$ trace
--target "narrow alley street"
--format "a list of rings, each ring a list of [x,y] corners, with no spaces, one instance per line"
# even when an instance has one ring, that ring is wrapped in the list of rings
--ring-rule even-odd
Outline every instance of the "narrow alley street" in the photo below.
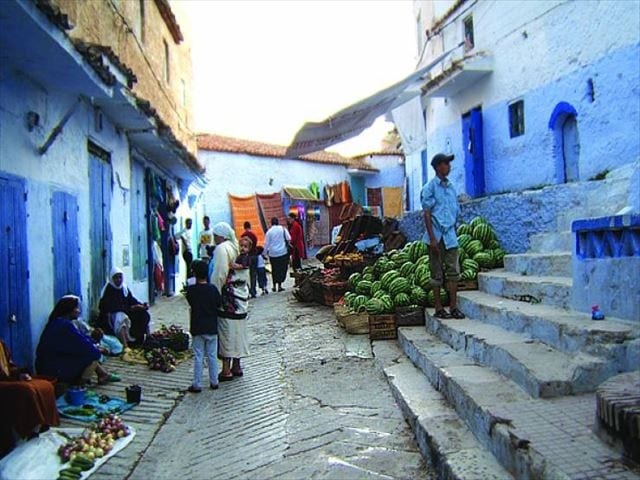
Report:
[[[287,292],[256,298],[252,303],[250,317],[252,355],[244,365],[245,377],[221,385],[219,390],[179,396],[175,407],[151,438],[135,440],[128,455],[129,473],[108,463],[96,473],[96,478],[126,477],[134,479],[188,478],[253,479],[279,478],[392,479],[426,479],[431,477],[415,443],[412,432],[406,423],[373,356],[368,336],[350,336],[337,327],[332,310],[318,305],[304,305],[294,301],[290,293],[292,285],[288,281]],[[186,324],[188,313],[186,301],[180,296],[160,300],[152,310],[156,329],[162,323]],[[167,375],[151,371],[148,382],[154,383],[160,374],[170,378],[175,390],[185,390],[190,383],[191,361],[181,363],[177,371]],[[122,416],[126,421],[136,417],[136,411],[150,408],[145,399],[140,406]],[[148,395],[149,403],[156,404],[157,400]],[[146,392],[145,380],[139,380]],[[134,366],[138,371],[146,367]]]

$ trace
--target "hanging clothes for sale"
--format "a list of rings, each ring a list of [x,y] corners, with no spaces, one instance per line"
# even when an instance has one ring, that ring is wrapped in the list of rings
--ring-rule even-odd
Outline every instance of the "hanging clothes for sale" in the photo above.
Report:
[[[349,183],[347,181],[343,181],[340,185],[341,193],[341,199],[343,203],[351,203],[352,201],[351,191]]]

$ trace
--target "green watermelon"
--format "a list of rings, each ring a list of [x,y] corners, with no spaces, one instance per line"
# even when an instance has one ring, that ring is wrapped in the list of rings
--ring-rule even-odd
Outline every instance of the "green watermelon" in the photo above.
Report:
[[[365,303],[365,308],[368,314],[375,315],[381,314],[385,311],[385,306],[382,301],[376,298],[372,298]]]
[[[373,281],[370,289],[370,294],[373,296],[377,291],[381,290],[381,281],[379,280]]]
[[[485,224],[479,224],[474,228],[472,236],[477,240],[479,240],[486,249],[495,236],[492,229],[489,225]]]
[[[461,270],[472,270],[476,272],[480,270],[480,265],[474,260],[470,258],[463,260]]]
[[[420,240],[413,242],[409,252],[410,260],[412,262],[416,262],[422,257],[428,254],[428,250],[426,244]]]
[[[475,270],[470,269],[462,271],[461,276],[461,280],[475,280],[477,277],[477,271]]]
[[[374,275],[371,273],[365,273],[367,274],[363,274],[361,278],[365,281],[373,282],[375,279]]]
[[[474,228],[479,224],[483,223],[485,224],[489,223],[483,217],[479,216],[475,217],[469,222],[470,227]]]
[[[469,242],[465,249],[468,255],[473,258],[476,254],[481,252],[483,251],[483,247],[482,243],[478,240],[471,240],[473,241]]]
[[[460,248],[465,249],[466,249],[469,244],[473,239],[473,237],[469,234],[462,234],[458,236],[458,243]]]
[[[382,275],[380,279],[382,288],[388,291],[390,283],[395,279],[401,277],[401,273],[396,270],[391,270]]]
[[[398,269],[401,265],[410,260],[409,257],[408,253],[404,252],[398,252],[391,257],[391,259],[396,266]]]
[[[499,249],[501,248],[500,243],[496,240],[498,239],[494,239],[489,243],[488,248],[492,250]]]
[[[374,293],[372,295],[373,298],[377,298],[379,299],[386,295],[389,295],[381,288]]]
[[[407,279],[401,277],[395,279],[390,283],[388,291],[391,296],[395,299],[395,296],[399,293],[408,293],[410,290],[410,285]]]
[[[363,276],[369,274],[373,275],[374,274],[374,270],[373,266],[366,266],[362,271]]]
[[[411,288],[410,296],[411,302],[418,305],[426,305],[427,297],[427,292],[418,286]]]
[[[490,251],[491,253],[492,261],[494,267],[499,268],[504,266],[504,260],[505,252],[501,248],[497,248]]]
[[[458,227],[457,231],[457,235],[459,236],[463,234],[466,234],[471,235],[473,229],[474,228],[469,225],[464,223]]]
[[[462,265],[462,263],[466,258],[467,260],[468,256],[466,252],[463,248],[459,248],[458,250],[459,264]]]
[[[357,284],[356,288],[356,292],[359,294],[364,295],[370,295],[371,293],[372,282],[367,280],[362,280]]]
[[[367,296],[362,295],[358,295],[353,299],[351,307],[352,311],[359,312],[361,312],[364,308],[364,306],[368,300]]]
[[[491,254],[486,252],[479,252],[473,256],[473,260],[474,260],[481,266],[479,267],[489,268],[493,265],[493,260]]]
[[[348,278],[348,284],[349,288],[355,290],[356,285],[357,285],[362,278],[362,274],[358,272],[351,274]]]
[[[405,277],[408,277],[415,271],[416,267],[415,263],[414,263],[410,261],[409,262],[405,262],[400,268],[399,270],[401,275]]]
[[[409,296],[405,293],[399,293],[393,297],[393,301],[395,306],[398,307],[403,306],[407,306],[411,304],[411,300]]]
[[[384,307],[383,313],[391,313],[393,312],[395,307],[392,299],[390,295],[386,294],[384,296],[380,297],[380,299]]]
[[[448,306],[449,302],[449,298],[448,293],[445,289],[441,288],[440,290],[441,300],[443,306]],[[427,306],[430,307],[434,307],[435,305],[434,295],[433,290],[432,290],[428,292],[427,297]]]
[[[416,268],[415,277],[415,284],[425,290],[428,290],[430,287],[430,282],[431,276],[429,268],[425,265],[421,265]]]

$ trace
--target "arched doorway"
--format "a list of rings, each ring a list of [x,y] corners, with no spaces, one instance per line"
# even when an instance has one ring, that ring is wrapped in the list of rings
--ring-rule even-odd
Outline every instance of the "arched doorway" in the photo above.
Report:
[[[562,152],[565,177],[565,182],[579,181],[579,173],[578,169],[579,153],[580,148],[578,134],[576,117],[572,115],[566,116],[566,118],[562,126]]]
[[[556,169],[556,179],[557,183],[563,183],[579,181],[579,161],[580,147],[577,120],[577,113],[574,107],[565,102],[560,102],[555,107],[549,122],[549,128],[553,130],[554,134],[554,154]]]

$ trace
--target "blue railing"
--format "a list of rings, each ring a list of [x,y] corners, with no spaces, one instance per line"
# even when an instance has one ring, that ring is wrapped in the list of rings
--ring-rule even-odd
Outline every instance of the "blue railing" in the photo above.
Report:
[[[628,257],[640,257],[640,215],[620,215],[598,218],[577,220],[572,223],[572,230],[576,235],[576,254],[579,259],[594,259]]]

